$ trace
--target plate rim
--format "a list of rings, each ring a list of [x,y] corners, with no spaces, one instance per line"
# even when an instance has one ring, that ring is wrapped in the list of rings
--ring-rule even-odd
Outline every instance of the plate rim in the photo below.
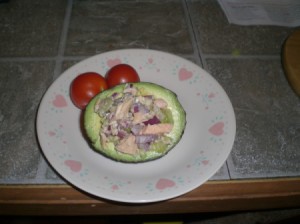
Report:
[[[236,119],[234,109],[231,101],[223,87],[220,84],[212,75],[195,63],[189,60],[177,55],[167,52],[157,50],[147,49],[135,49],[122,49],[104,52],[99,54],[97,54],[82,60],[73,65],[60,74],[49,86],[43,95],[38,107],[36,122],[36,127],[38,140],[42,153],[46,159],[48,163],[59,176],[68,183],[76,188],[81,190],[89,194],[108,200],[129,203],[146,203],[162,201],[178,197],[189,192],[194,189],[200,186],[204,183],[211,177],[223,166],[226,161],[232,150],[236,134]],[[49,159],[49,157],[45,151],[42,141],[43,137],[41,133],[41,126],[42,114],[41,109],[45,103],[44,99],[50,92],[51,88],[52,88],[63,79],[74,66],[79,66],[85,63],[90,60],[109,54],[125,52],[125,53],[130,51],[143,52],[154,52],[160,54],[164,54],[168,56],[174,57],[179,60],[183,60],[188,62],[194,65],[203,72],[213,80],[223,92],[230,110],[231,114],[231,124],[233,133],[231,133],[231,139],[227,140],[227,144],[230,145],[230,150],[227,150],[226,156],[224,155],[226,158],[222,163],[215,167],[214,171],[200,182],[198,182],[197,186],[192,185],[179,193],[175,195],[171,196],[166,195],[165,197],[156,198],[152,200],[137,199],[127,200],[123,198],[121,200],[111,195],[108,197],[97,193],[92,190],[88,190],[79,186],[71,179],[63,174]]]

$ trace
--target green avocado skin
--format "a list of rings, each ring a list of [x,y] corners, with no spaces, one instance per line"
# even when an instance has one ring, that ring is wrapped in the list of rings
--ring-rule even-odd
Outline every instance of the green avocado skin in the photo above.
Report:
[[[107,97],[111,97],[114,93],[118,92],[122,92],[126,84],[122,84],[109,89],[102,92],[97,95],[91,100],[87,106],[84,111],[84,130],[93,149],[98,152],[109,158],[117,161],[129,163],[133,163],[144,162],[160,158],[169,152],[180,140],[184,132],[185,127],[186,123],[186,115],[185,111],[180,103],[177,98],[176,94],[168,89],[156,84],[148,82],[141,82],[137,83],[130,83],[142,92],[142,95],[152,95],[156,98],[162,98],[168,103],[168,107],[172,113],[174,125],[172,131],[167,135],[172,138],[172,142],[167,149],[163,151],[161,150],[156,151],[150,150],[140,153],[136,155],[132,155],[119,152],[112,145],[109,147],[103,148],[100,137],[101,122],[101,118],[94,110],[95,104],[100,99],[104,99]]]

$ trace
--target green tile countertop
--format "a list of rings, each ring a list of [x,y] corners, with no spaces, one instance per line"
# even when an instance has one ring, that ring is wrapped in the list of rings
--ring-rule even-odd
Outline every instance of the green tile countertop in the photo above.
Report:
[[[207,70],[222,85],[232,102],[237,120],[237,134],[231,154],[225,164],[210,180],[219,180],[300,176],[300,100],[287,83],[281,62],[281,51],[284,41],[294,29],[276,26],[240,26],[229,24],[217,1],[207,0],[176,0],[160,1],[152,0],[138,1],[54,0],[33,0],[23,1],[12,0],[0,4],[0,146],[0,184],[48,184],[65,183],[43,157],[36,135],[35,122],[39,103],[50,84],[65,70],[77,62],[93,55],[116,49],[141,48],[165,51],[178,55],[192,61]]]

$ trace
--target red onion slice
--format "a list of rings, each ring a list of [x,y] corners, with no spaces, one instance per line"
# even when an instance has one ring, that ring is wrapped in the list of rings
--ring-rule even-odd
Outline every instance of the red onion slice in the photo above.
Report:
[[[144,122],[142,122],[146,125],[152,125],[161,123],[161,122],[158,117],[157,119],[157,116],[153,116],[152,118]]]

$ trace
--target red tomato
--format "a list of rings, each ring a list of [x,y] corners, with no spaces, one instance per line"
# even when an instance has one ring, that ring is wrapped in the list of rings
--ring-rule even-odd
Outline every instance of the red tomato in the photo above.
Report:
[[[135,69],[131,66],[127,64],[118,64],[110,69],[106,74],[105,78],[106,78],[109,89],[110,88],[122,83],[137,82],[141,81],[140,80],[139,76]]]
[[[93,72],[88,72],[78,75],[72,82],[70,88],[70,95],[71,99],[75,106],[76,106],[80,109],[84,109],[91,99],[96,95],[104,90],[108,88],[105,78],[100,75],[100,74]]]

